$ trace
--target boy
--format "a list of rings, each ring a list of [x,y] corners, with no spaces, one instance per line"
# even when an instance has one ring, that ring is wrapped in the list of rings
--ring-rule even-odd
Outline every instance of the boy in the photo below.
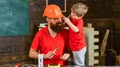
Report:
[[[83,19],[82,19],[87,12],[88,11],[88,7],[86,5],[82,3],[77,3],[73,5],[71,9],[71,16],[70,14],[69,18],[64,18],[64,22],[69,26],[69,30],[70,44],[70,49],[71,49],[73,54],[74,64],[77,65],[84,66],[85,64],[85,60],[86,46],[86,42],[83,30],[83,24],[84,26],[83,21]]]

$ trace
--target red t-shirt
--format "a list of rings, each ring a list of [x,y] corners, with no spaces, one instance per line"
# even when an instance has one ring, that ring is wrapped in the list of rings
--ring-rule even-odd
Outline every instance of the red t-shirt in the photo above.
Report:
[[[84,26],[83,25],[83,19],[82,18],[75,20],[74,21],[71,17],[69,18],[72,23],[76,26],[77,26],[77,27],[79,30],[79,32],[76,32],[72,31],[71,27],[69,30],[69,36],[70,40],[69,43],[70,41],[70,46],[71,50],[76,51],[80,50],[84,47],[86,46],[86,42],[83,30]]]
[[[44,63],[45,65],[50,64],[59,64],[63,65],[64,63],[64,61],[59,58],[64,54],[65,41],[66,42],[65,40],[69,40],[65,38],[69,38],[67,37],[68,33],[66,30],[64,30],[57,34],[58,35],[54,38],[52,38],[48,32],[48,28],[46,27],[42,29],[38,31],[32,43],[31,48],[37,51],[41,50],[40,51],[41,54],[47,54],[49,51],[53,51],[57,46],[58,48],[57,52],[56,50],[56,55],[51,59],[44,59]]]

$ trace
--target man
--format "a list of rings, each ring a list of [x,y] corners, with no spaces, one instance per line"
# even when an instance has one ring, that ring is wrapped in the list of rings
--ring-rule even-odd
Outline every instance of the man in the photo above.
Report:
[[[64,49],[67,45],[68,35],[67,37],[68,33],[67,30],[63,29],[63,23],[60,21],[62,21],[61,17],[62,19],[63,15],[60,9],[57,5],[51,4],[53,5],[49,5],[45,8],[43,16],[45,17],[47,22],[48,22],[48,26],[47,26],[44,28],[43,28],[36,33],[38,34],[36,34],[31,46],[30,50],[29,55],[31,58],[38,59],[38,55],[40,51],[40,54],[43,54],[44,64],[44,65],[51,64],[57,64],[64,65],[65,60],[67,60],[70,55],[71,54],[65,53],[65,49]]]

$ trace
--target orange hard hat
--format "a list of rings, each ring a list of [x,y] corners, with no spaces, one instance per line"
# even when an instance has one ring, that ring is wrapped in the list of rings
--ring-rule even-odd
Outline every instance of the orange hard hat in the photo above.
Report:
[[[46,7],[44,11],[43,16],[44,17],[45,16],[51,18],[59,18],[63,17],[63,16],[62,12],[59,6],[52,4],[47,6]]]

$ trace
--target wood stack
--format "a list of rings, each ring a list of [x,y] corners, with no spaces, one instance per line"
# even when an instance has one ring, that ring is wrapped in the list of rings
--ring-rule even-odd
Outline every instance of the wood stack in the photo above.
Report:
[[[84,32],[86,37],[87,43],[87,49],[86,58],[87,56],[86,61],[87,59],[86,65],[90,66],[94,66],[95,64],[99,64],[99,59],[94,58],[99,56],[99,52],[98,51],[96,52],[95,50],[99,49],[99,46],[94,44],[96,43],[94,42],[99,42],[99,39],[94,37],[96,36],[94,35],[98,35],[99,33],[97,30],[96,32],[92,26],[92,24],[88,23],[88,27],[84,27]]]

